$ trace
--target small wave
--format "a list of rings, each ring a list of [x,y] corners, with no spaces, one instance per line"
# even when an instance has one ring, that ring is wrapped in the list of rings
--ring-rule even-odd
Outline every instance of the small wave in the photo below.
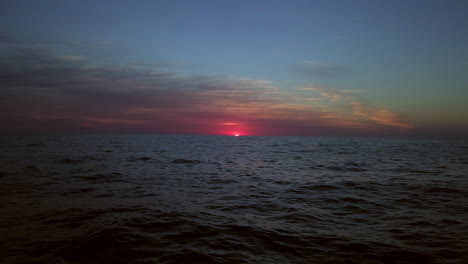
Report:
[[[38,143],[31,143],[29,144],[24,145],[27,147],[44,147],[48,146],[46,144]]]
[[[367,200],[362,199],[358,198],[349,197],[345,197],[345,198],[340,199],[340,201],[351,203],[367,203]]]
[[[57,255],[67,261],[74,263],[132,263],[138,255],[139,250],[135,247],[145,244],[148,240],[145,236],[139,234],[128,228],[122,227],[114,227],[110,228],[104,229],[75,238],[71,241],[66,242],[59,250]]]
[[[147,161],[152,160],[154,159],[149,157],[143,156],[145,157],[132,157],[127,160],[133,162],[138,161]]]
[[[374,184],[363,182],[345,181],[342,182],[338,184],[341,185],[347,188],[350,188],[358,190],[374,190],[375,186]]]
[[[160,263],[171,264],[178,264],[191,263],[198,264],[196,263],[202,264],[207,263],[205,264],[216,263],[222,263],[222,258],[215,258],[212,256],[191,250],[182,250],[182,251],[170,254],[167,254],[159,258]]]
[[[342,171],[357,172],[361,172],[366,171],[368,170],[364,168],[350,167],[333,166],[328,166],[327,169],[337,171]]]
[[[368,215],[373,213],[369,210],[364,208],[364,207],[356,205],[347,205],[341,208],[341,210],[345,210],[338,213],[341,215],[348,214],[350,213],[355,214],[363,214]]]
[[[103,161],[107,159],[101,157],[87,156],[83,156],[82,159],[84,160],[99,161]]]
[[[36,166],[34,165],[29,165],[31,166],[26,166],[21,169],[23,170],[34,171],[36,172],[41,170]]]
[[[65,159],[53,161],[56,163],[63,164],[75,164],[84,162],[86,160],[80,159],[67,159],[69,158]]]
[[[93,197],[99,198],[103,198],[116,196],[113,194],[107,193],[105,194],[98,194]]]
[[[406,172],[412,173],[416,173],[420,174],[419,173],[421,174],[434,173],[433,171],[423,170],[415,169],[411,169]]]
[[[105,174],[97,173],[99,174],[87,175],[77,175],[73,176],[74,178],[79,179],[84,181],[95,182],[104,182],[108,183],[115,182],[130,182],[127,180],[122,178],[123,174],[114,172],[114,173]]]
[[[461,192],[454,188],[436,187],[431,188],[427,189],[427,192],[430,193],[447,194],[454,194],[459,193]]]
[[[80,195],[88,193],[90,193],[96,190],[95,188],[90,187],[88,188],[84,188],[68,190],[64,192],[61,192],[61,195],[68,196],[73,196]]]
[[[284,180],[278,180],[276,181],[273,182],[280,185],[289,185],[293,182],[285,180]]]
[[[341,188],[335,185],[319,184],[310,184],[306,185],[303,185],[296,189],[300,191],[303,190],[320,191],[327,191],[340,189]]]
[[[200,163],[200,161],[198,160],[194,160],[180,159],[176,159],[171,161],[172,164],[187,164]]]

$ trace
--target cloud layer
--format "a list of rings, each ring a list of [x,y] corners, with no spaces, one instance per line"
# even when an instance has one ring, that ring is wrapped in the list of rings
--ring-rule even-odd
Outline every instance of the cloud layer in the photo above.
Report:
[[[267,80],[255,80],[236,77],[184,75],[160,66],[119,65],[99,64],[79,55],[53,52],[57,47],[40,44],[20,44],[4,38],[0,55],[0,119],[3,131],[71,131],[144,132],[206,134],[230,134],[236,132],[252,135],[371,135],[405,131],[414,127],[385,106],[373,106],[360,98],[362,92],[341,90],[325,87],[305,86],[292,90],[284,90],[278,85]]]

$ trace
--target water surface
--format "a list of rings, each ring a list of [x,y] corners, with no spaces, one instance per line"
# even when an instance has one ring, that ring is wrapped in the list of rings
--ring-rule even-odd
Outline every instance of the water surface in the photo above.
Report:
[[[467,141],[364,138],[180,136],[145,135],[64,135],[60,136],[3,136],[0,140],[0,258],[2,263],[468,263],[468,145]]]

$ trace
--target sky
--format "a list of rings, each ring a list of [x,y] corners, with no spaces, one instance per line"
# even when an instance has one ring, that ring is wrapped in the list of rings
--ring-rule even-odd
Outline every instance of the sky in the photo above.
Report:
[[[137,1],[73,0],[0,0],[0,131],[10,133],[89,133],[100,132],[275,136],[394,136],[466,137],[468,132],[468,2],[461,0],[356,0],[290,1],[141,0]]]

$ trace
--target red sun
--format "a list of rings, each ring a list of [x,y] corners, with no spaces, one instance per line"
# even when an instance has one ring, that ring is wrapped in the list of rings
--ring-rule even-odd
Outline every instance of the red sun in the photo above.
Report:
[[[220,123],[218,124],[224,127],[219,130],[218,130],[217,134],[222,135],[238,137],[243,136],[249,135],[248,130],[246,130],[246,128],[245,124],[243,124],[235,122],[223,122],[225,123]]]

